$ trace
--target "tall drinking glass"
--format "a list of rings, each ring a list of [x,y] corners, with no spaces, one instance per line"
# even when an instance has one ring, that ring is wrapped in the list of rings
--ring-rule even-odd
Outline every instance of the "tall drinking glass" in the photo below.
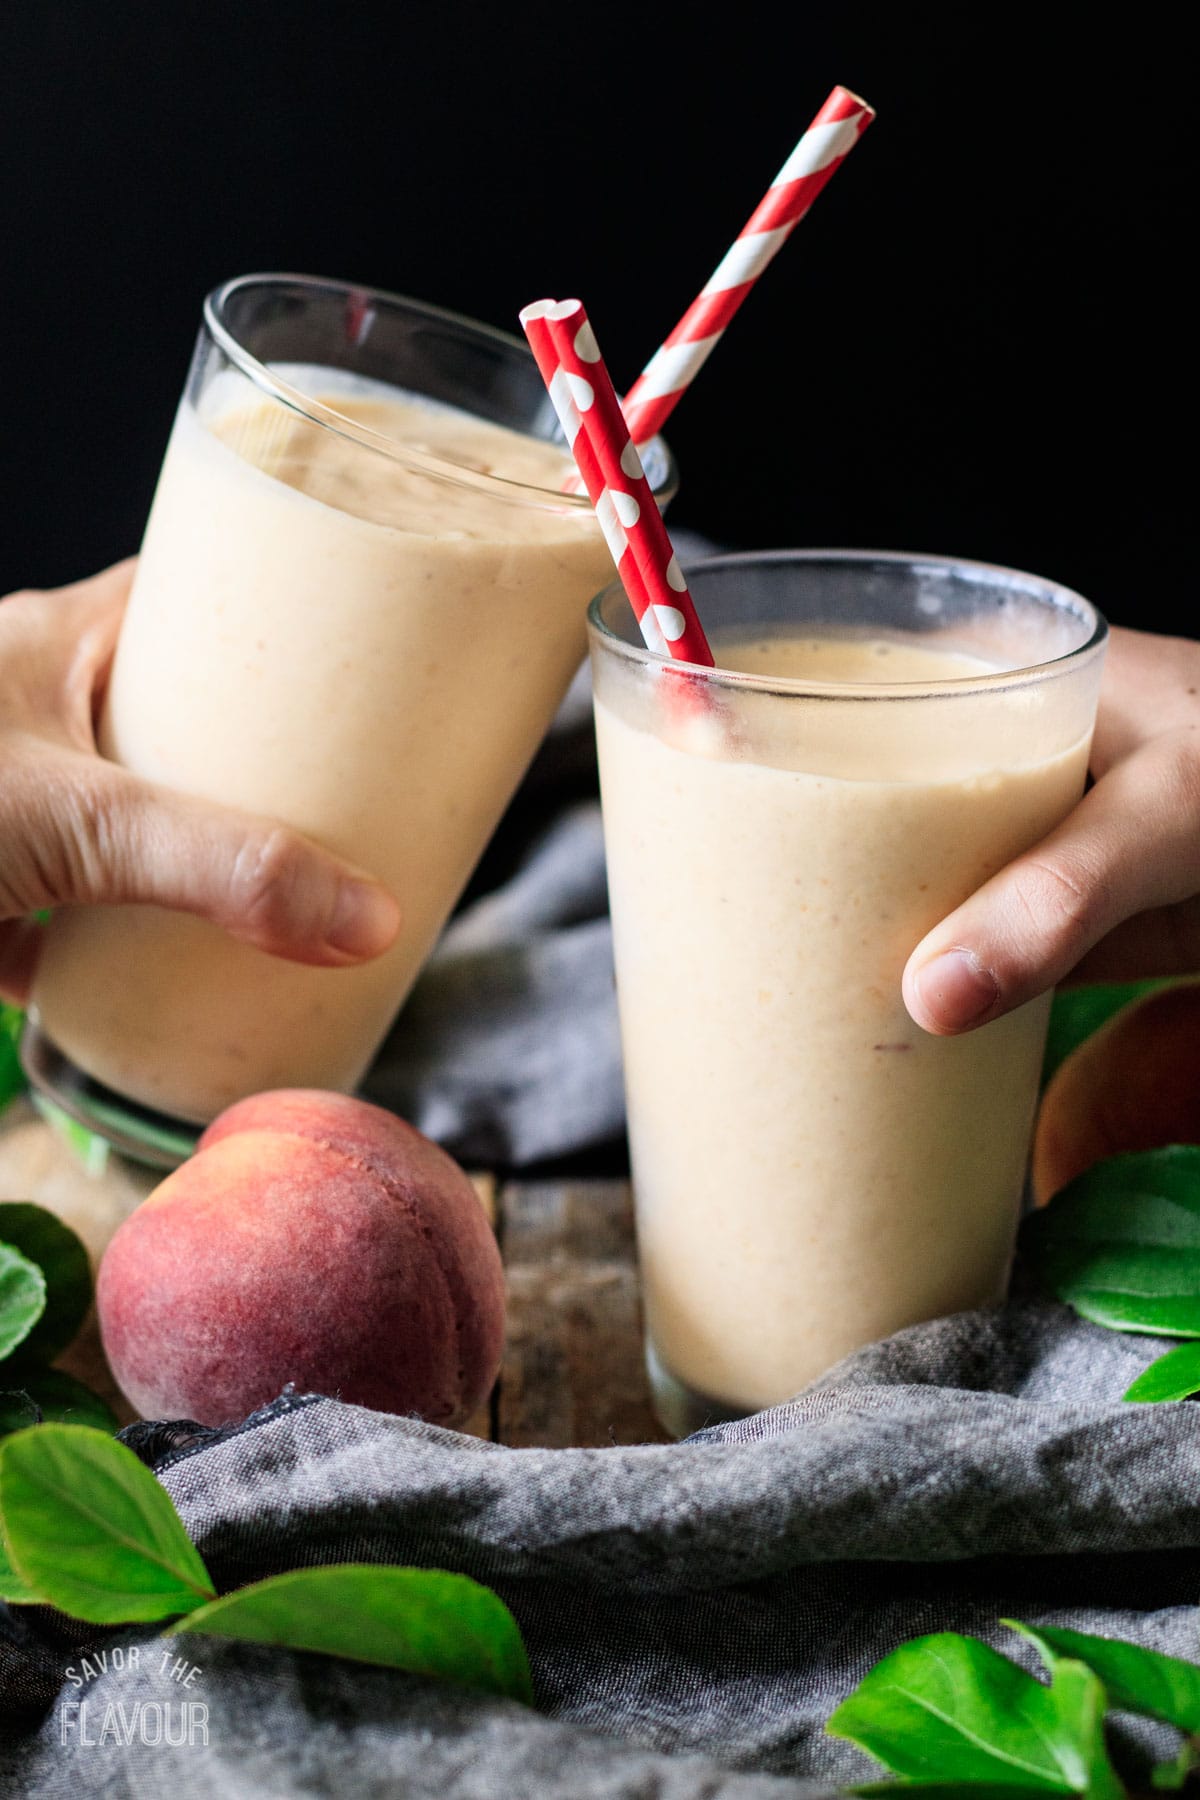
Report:
[[[1047,997],[957,1040],[925,1035],[901,1003],[901,970],[922,935],[1015,855],[1044,836],[1079,799],[1084,783],[1107,628],[1089,603],[1053,583],[1004,569],[941,558],[847,552],[778,552],[710,559],[687,574],[719,667],[671,665],[645,651],[619,588],[600,594],[589,613],[604,820],[650,1373],[661,1418],[676,1433],[783,1400],[855,1347],[918,1321],[997,1300],[1004,1291],[1019,1211],[1048,1010]]]
[[[585,605],[612,567],[588,501],[561,489],[571,469],[541,380],[524,343],[479,324],[391,295],[303,277],[253,276],[231,282],[208,297],[195,357],[158,486],[99,729],[103,753],[165,786],[279,818],[372,873],[395,892],[404,915],[398,943],[379,961],[354,969],[308,969],[270,957],[195,919],[151,908],[68,909],[51,922],[34,994],[37,1027],[75,1067],[119,1094],[184,1120],[202,1122],[243,1094],[288,1084],[350,1089],[366,1069],[585,653]],[[651,456],[660,492],[674,479],[662,445]]]

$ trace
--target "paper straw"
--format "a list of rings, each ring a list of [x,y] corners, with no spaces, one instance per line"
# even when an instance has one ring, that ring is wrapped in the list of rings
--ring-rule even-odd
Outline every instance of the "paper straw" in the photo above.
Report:
[[[635,443],[647,443],[661,428],[711,352],[753,286],[876,115],[866,101],[836,85],[783,166],[772,185],[705,286],[645,368],[625,398],[624,413]]]
[[[521,310],[520,318],[648,647],[679,659],[712,667],[714,661],[659,511],[581,301],[540,301]]]
[[[548,325],[548,313],[560,303],[546,300],[529,305],[518,315],[575,461],[577,473],[563,484],[564,491],[602,493],[605,484],[565,376],[561,370]],[[649,597],[625,533],[610,506],[596,513],[610,552],[648,648],[659,654],[669,655],[667,644],[657,625]],[[581,472],[587,468],[586,480]]]
[[[714,661],[679,564],[584,307],[578,300],[561,303],[546,316],[549,332],[605,485],[597,511],[606,516],[610,508],[624,531],[650,601],[650,609],[673,657],[712,667]]]

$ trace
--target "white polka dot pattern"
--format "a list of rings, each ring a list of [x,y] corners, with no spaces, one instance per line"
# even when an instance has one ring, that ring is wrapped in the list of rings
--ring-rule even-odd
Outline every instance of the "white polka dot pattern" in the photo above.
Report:
[[[523,309],[520,319],[575,458],[576,463],[649,649],[710,667],[713,660],[683,576],[583,306],[579,301],[541,301]]]

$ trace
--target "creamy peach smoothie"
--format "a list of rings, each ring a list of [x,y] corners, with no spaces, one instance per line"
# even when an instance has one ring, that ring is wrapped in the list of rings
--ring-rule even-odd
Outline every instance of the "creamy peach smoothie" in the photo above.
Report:
[[[985,703],[954,721],[946,703],[844,705],[723,689],[705,702],[607,671],[598,657],[596,720],[646,1327],[658,1405],[673,1430],[784,1400],[848,1352],[904,1325],[999,1299],[1007,1279],[1032,1120],[1049,998],[957,1040],[933,1038],[912,1023],[901,1000],[901,971],[921,936],[1013,856],[1044,835],[1081,795],[1091,730],[1086,705],[1063,748],[1039,755],[1045,735],[1033,713]],[[919,693],[930,684],[987,678],[995,665],[915,638],[787,634],[712,640],[719,667],[837,690],[846,683]]]
[[[39,1024],[80,1068],[126,1096],[182,1118],[203,1122],[241,1095],[286,1084],[348,1089],[359,1079],[407,992],[583,656],[586,602],[612,569],[590,507],[555,497],[572,465],[554,445],[455,410],[321,370],[301,372],[305,392],[347,421],[413,453],[410,465],[264,397],[232,369],[207,389],[200,413],[185,399],[167,452],[99,729],[102,752],[158,783],[281,819],[376,875],[398,896],[404,918],[398,942],[382,959],[356,969],[310,969],[270,957],[193,918],[151,908],[72,909],[58,913],[49,930],[34,997]]]

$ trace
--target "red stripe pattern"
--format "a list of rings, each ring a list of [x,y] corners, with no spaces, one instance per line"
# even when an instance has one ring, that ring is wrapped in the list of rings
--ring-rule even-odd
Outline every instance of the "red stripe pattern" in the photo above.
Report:
[[[761,274],[875,117],[872,107],[840,85],[834,88],[717,269],[631,388],[623,406],[635,443],[647,443],[661,428]]]
[[[582,424],[581,415],[559,365],[548,322],[548,314],[561,303],[547,300],[531,304],[521,311],[520,321],[581,476],[572,479],[570,488],[585,488],[595,505],[605,486],[602,473]],[[625,534],[611,509],[597,512],[606,542],[649,649],[668,655],[666,642],[657,631],[647,592]]]
[[[711,667],[714,660],[582,303],[541,301],[523,309],[519,316],[648,647],[659,654]]]

